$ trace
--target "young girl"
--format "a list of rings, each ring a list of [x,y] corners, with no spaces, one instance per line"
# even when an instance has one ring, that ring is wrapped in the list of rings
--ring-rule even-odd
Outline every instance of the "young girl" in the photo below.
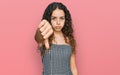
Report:
[[[73,35],[73,31],[72,24],[71,16],[68,9],[67,10],[66,6],[59,2],[54,2],[50,4],[49,4],[45,11],[41,22],[40,23],[38,27],[35,35],[35,39],[38,44],[38,48],[41,52],[43,67],[43,75],[78,75],[76,64],[75,55],[76,54],[75,51],[76,45],[75,40]]]

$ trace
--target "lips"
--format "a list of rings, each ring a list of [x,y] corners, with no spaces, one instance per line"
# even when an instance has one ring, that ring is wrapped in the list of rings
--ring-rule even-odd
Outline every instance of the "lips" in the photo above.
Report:
[[[55,26],[56,29],[60,29],[62,27],[60,26]]]

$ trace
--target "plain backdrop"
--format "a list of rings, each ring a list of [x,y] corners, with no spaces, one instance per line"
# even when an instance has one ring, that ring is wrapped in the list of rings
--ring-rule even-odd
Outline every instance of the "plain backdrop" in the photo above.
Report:
[[[44,11],[48,4],[52,2],[57,1],[61,2],[66,5],[70,12],[72,17],[73,23],[74,33],[77,43],[77,49],[76,59],[79,75],[120,75],[120,1],[118,0],[0,0],[0,75],[41,75],[43,66],[42,66],[40,53],[37,49],[37,44],[34,39],[35,32],[39,24],[42,17]]]

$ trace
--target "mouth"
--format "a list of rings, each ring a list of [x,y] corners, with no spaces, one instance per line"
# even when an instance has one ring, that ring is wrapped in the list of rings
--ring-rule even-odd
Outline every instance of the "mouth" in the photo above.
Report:
[[[60,29],[62,27],[60,26],[55,26],[56,29]]]

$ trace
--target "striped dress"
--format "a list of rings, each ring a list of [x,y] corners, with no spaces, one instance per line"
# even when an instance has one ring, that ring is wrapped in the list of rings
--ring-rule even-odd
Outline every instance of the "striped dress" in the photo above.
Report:
[[[72,75],[72,73],[70,67],[70,58],[72,51],[72,49],[70,45],[62,45],[52,44],[51,46],[51,50],[46,50],[45,54],[42,59],[43,67],[43,75]],[[40,51],[42,51],[42,47],[40,47]]]

